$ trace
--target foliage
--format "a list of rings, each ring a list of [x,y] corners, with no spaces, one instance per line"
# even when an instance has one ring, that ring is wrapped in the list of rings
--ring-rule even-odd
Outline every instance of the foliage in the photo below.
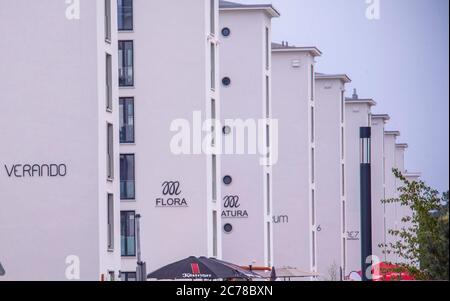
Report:
[[[449,223],[448,192],[440,195],[438,191],[428,186],[422,181],[408,181],[406,177],[399,171],[395,169],[393,174],[404,184],[398,188],[399,194],[399,198],[386,200],[381,201],[385,204],[398,204],[403,207],[408,207],[411,212],[410,216],[403,217],[401,221],[401,226],[396,229],[390,229],[388,234],[395,238],[394,243],[380,244],[380,247],[385,248],[387,254],[395,254],[405,262],[402,266],[408,270],[417,280],[449,280]]]

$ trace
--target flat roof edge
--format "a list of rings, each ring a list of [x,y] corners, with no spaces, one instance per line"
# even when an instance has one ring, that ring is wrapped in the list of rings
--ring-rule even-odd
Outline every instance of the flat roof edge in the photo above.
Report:
[[[345,100],[347,104],[367,104],[371,106],[376,106],[377,104],[377,102],[372,99],[358,99],[346,98],[346,100]]]
[[[386,121],[388,121],[392,118],[387,114],[372,114],[372,118],[377,119],[382,119]]]
[[[419,178],[423,175],[422,174],[421,172],[405,172],[404,176],[407,177],[415,177]]]
[[[345,83],[351,83],[352,81],[348,75],[344,74],[316,74],[316,79],[320,79],[318,80],[325,79],[335,79],[343,81]]]
[[[241,5],[238,5],[234,6],[220,6],[219,10],[222,11],[245,11],[252,10],[256,11],[259,10],[267,12],[270,16],[274,18],[276,17],[277,18],[281,16],[280,12],[274,7],[271,5],[245,5],[239,6]]]
[[[406,149],[410,146],[406,143],[397,143],[396,146],[397,148],[401,148]]]
[[[401,136],[401,135],[400,131],[385,131],[384,134],[387,135]]]
[[[272,52],[308,52],[314,56],[316,57],[321,56],[322,56],[322,52],[316,47],[293,47],[287,46],[289,47],[279,48],[272,48]]]

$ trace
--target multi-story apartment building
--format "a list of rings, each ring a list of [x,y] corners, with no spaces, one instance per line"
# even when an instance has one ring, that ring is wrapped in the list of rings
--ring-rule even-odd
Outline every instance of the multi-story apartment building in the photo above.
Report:
[[[315,130],[316,168],[316,197],[315,201],[317,241],[317,271],[324,278],[330,280],[342,279],[345,274],[346,250],[346,231],[345,218],[346,202],[345,179],[345,92],[345,85],[351,81],[346,74],[336,75],[316,74],[316,91],[315,112],[311,112],[313,118],[315,114]]]
[[[117,69],[116,1],[102,0],[61,1],[47,0],[37,1],[17,0],[12,4],[8,1],[0,1],[1,67],[2,97],[0,115],[0,135],[2,142],[0,149],[1,166],[0,175],[0,260],[6,271],[5,280],[96,280],[117,278],[120,267],[119,212],[119,150],[116,144],[119,138]]]
[[[419,180],[420,176],[420,173],[410,173],[406,170],[405,165],[405,153],[409,146],[405,143],[397,143],[395,147],[395,161],[396,169],[402,173],[408,181],[412,181],[411,182]],[[396,203],[396,218],[394,222],[395,230],[400,230],[403,228],[407,228],[411,226],[411,223],[403,220],[406,217],[412,217],[413,212],[410,207],[404,206],[400,203]],[[395,180],[395,184],[397,192],[397,197],[399,197],[401,193],[397,190],[405,184],[401,180],[396,178]],[[400,258],[397,254],[392,254],[393,258],[393,262],[404,263],[408,263],[404,258]]]
[[[401,135],[399,131],[384,131],[384,167],[385,189],[385,193],[384,200],[396,199],[399,196],[398,191],[397,180],[393,172],[393,170],[399,167],[397,160],[396,147],[397,138]],[[387,245],[395,244],[398,238],[389,234],[389,230],[396,230],[399,222],[400,204],[396,203],[388,203],[385,207],[385,241]],[[383,260],[389,262],[396,262],[399,258],[394,254],[385,251],[386,254]]]
[[[347,277],[350,273],[361,271],[361,210],[360,163],[361,154],[360,153],[360,127],[371,127],[371,108],[377,104],[373,99],[363,99],[359,98],[355,91],[352,98],[346,98],[345,143],[345,149],[346,161],[345,176],[346,200],[345,217],[347,246],[346,247],[347,256],[346,271]]]
[[[316,47],[295,47],[283,42],[282,44],[272,44],[272,63],[273,81],[272,92],[273,96],[272,107],[272,117],[278,121],[278,161],[273,167],[274,232],[274,258],[277,267],[293,267],[309,272],[315,272],[317,267],[316,255],[317,257],[316,242],[317,229],[315,199],[315,115],[314,108],[316,100],[315,93],[315,58],[322,54]]]
[[[372,127],[372,220],[374,253],[382,260],[401,261],[397,256],[386,256],[378,244],[394,242],[387,232],[400,227],[402,217],[412,214],[410,210],[397,204],[384,205],[380,200],[398,197],[397,189],[403,184],[393,176],[392,169],[397,168],[412,182],[421,176],[405,169],[404,156],[407,145],[395,143],[399,133],[384,130],[388,115],[372,115],[371,108],[377,104],[372,99],[344,98],[345,86],[351,80],[345,75],[315,74],[315,59],[322,54],[317,48],[271,43],[271,20],[281,15],[272,5],[259,4],[247,5],[217,0],[175,1],[123,0],[37,1],[0,1],[0,11],[2,107],[0,111],[0,139],[5,142],[0,149],[0,275],[4,280],[135,280],[138,259],[147,262],[147,272],[192,255],[222,258],[240,265],[291,267],[333,279],[361,270],[360,155],[360,127]],[[37,14],[41,18],[30,26]]]
[[[373,254],[377,256],[380,260],[386,261],[386,249],[384,245],[386,242],[386,208],[387,204],[382,203],[385,199],[386,193],[385,158],[385,133],[385,125],[390,119],[389,115],[385,114],[372,114],[372,142],[371,146],[372,160],[371,164],[372,184],[372,240]]]
[[[118,10],[120,141],[121,234],[122,279],[134,279],[137,259],[136,217],[140,216],[140,241],[142,261],[146,262],[148,272],[175,261],[193,255],[200,256],[221,257],[220,204],[220,157],[216,152],[205,153],[202,147],[204,121],[220,119],[220,106],[218,78],[218,0],[176,1],[120,0]]]
[[[279,16],[278,12],[272,5],[244,5],[226,1],[220,1],[220,20],[221,42],[220,69],[222,109],[223,129],[225,154],[222,159],[222,192],[223,210],[222,214],[223,238],[223,259],[245,266],[273,266],[272,203],[272,171],[267,149],[271,147],[272,130],[270,119],[272,115],[271,108],[271,19]],[[259,143],[266,147],[253,149]],[[234,151],[230,151],[229,145],[235,145]]]

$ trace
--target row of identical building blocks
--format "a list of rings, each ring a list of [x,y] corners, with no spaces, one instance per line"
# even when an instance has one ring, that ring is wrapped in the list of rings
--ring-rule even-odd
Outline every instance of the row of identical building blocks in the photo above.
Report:
[[[352,271],[360,271],[359,217],[359,127],[373,127],[373,244],[389,242],[388,229],[397,227],[406,210],[396,205],[384,206],[380,200],[396,196],[398,183],[392,175],[391,168],[398,168],[414,180],[420,175],[405,173],[404,164],[405,144],[395,144],[399,133],[385,131],[388,115],[372,115],[373,99],[345,98],[346,85],[351,81],[347,75],[328,75],[315,72],[316,58],[323,54],[315,47],[300,47],[271,43],[271,21],[281,15],[272,5],[248,5],[216,0],[176,1],[121,0],[39,1],[0,2],[1,66],[2,94],[0,116],[0,168],[0,260],[7,270],[6,280],[71,280],[70,265],[77,264],[80,280],[134,279],[136,266],[136,217],[140,217],[140,253],[149,271],[191,255],[217,257],[243,266],[292,267],[329,279],[333,273],[343,278]],[[261,120],[264,128],[261,137],[267,150],[266,154],[245,154],[196,153],[194,144],[189,155],[176,155],[170,150],[173,120],[191,120],[196,117],[222,121],[223,128],[213,127],[213,133],[222,140],[232,139],[233,129],[226,120]],[[51,177],[42,172],[30,173],[23,170],[24,165],[39,169],[52,165],[65,166],[65,172]],[[116,11],[125,7],[133,14],[121,20],[119,31]],[[378,247],[374,254],[387,261],[400,260],[386,255]],[[196,120],[191,123],[194,137]],[[164,190],[170,184],[175,190]]]

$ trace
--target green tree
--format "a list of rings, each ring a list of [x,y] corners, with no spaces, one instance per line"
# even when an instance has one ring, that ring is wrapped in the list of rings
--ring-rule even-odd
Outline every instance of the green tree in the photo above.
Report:
[[[403,259],[406,263],[401,265],[405,268],[418,280],[449,280],[449,223],[448,192],[441,195],[438,191],[428,186],[422,181],[409,181],[399,170],[393,169],[394,174],[403,184],[399,189],[399,198],[386,200],[381,201],[385,204],[398,204],[410,208],[412,213],[411,216],[406,216],[401,219],[401,226],[397,229],[390,229],[388,234],[394,237],[394,243],[380,244],[380,247],[386,248],[386,253],[396,255]]]

